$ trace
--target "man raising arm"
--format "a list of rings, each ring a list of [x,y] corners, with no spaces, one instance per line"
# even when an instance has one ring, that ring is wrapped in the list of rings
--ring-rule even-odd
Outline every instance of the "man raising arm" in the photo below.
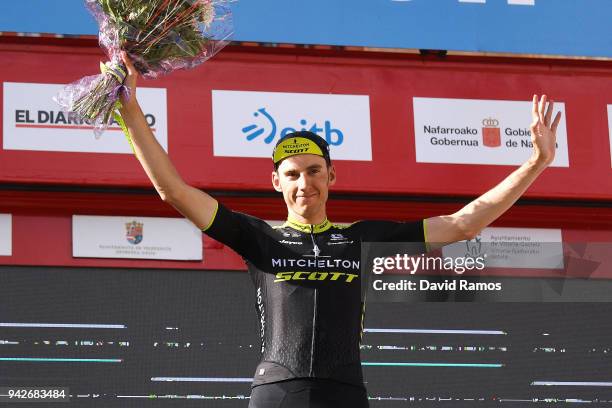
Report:
[[[407,242],[422,243],[425,239],[423,222],[362,221],[346,226],[334,224],[327,218],[326,205],[329,190],[336,182],[336,170],[332,163],[328,143],[321,137],[309,131],[293,132],[277,142],[272,153],[273,166],[272,185],[282,195],[287,208],[287,221],[280,227],[272,227],[260,219],[230,210],[205,193],[186,185],[149,129],[134,96],[130,101],[125,101],[121,112],[132,136],[135,153],[162,199],[169,203],[214,239],[227,245],[243,257],[256,290],[256,308],[260,324],[261,358],[253,379],[249,408],[290,408],[304,407],[339,408],[364,408],[368,406],[368,398],[363,379],[359,347],[362,333],[365,301],[362,297],[361,242]],[[555,132],[560,116],[551,123],[552,105],[544,114],[547,98],[543,97],[536,111],[538,118],[533,127],[534,157],[499,185],[455,214],[427,219],[428,242],[446,243],[471,237],[508,209],[554,157]],[[127,84],[135,93],[136,75],[133,65],[124,57],[128,72]]]
[[[129,131],[136,156],[163,201],[170,204],[202,230],[206,229],[212,221],[218,204],[216,200],[206,193],[188,185],[184,182],[171,162],[167,154],[155,138],[148,125],[136,98],[136,89],[137,71],[124,52],[121,57],[128,70],[128,74],[125,85],[130,88],[131,96],[129,100],[122,98],[122,108],[120,112]]]
[[[556,145],[556,131],[561,118],[559,111],[552,121],[554,102],[548,102],[545,94],[538,103],[537,95],[533,95],[531,138],[533,145],[532,157],[500,183],[455,213],[426,219],[425,224],[427,241],[437,247],[464,239],[471,239],[510,208],[535,180],[544,169],[554,160]],[[211,223],[218,205],[217,201],[205,192],[187,185],[177,172],[166,153],[154,137],[136,100],[136,86],[137,72],[128,57],[123,53],[123,60],[128,70],[126,85],[131,89],[132,97],[127,101],[123,97],[121,113],[129,130],[136,155],[163,201],[170,204],[202,230],[206,229]]]
[[[538,103],[537,95],[533,95],[531,138],[533,149],[532,157],[500,183],[455,213],[426,219],[425,224],[427,242],[433,244],[431,249],[464,239],[472,239],[483,229],[489,225],[512,206],[535,180],[544,169],[554,160],[556,147],[556,131],[561,118],[561,112],[556,113],[555,119],[551,121],[553,110],[554,102],[547,103],[547,96],[543,95]]]

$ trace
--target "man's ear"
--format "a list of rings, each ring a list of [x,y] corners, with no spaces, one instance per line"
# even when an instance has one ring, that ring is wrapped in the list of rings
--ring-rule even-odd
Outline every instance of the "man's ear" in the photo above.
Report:
[[[336,180],[336,173],[335,168],[332,164],[328,169],[329,173],[329,184],[330,186],[335,184]]]
[[[282,192],[282,189],[280,185],[280,179],[278,175],[277,171],[273,171],[271,175],[271,178],[272,184],[274,188],[277,192]]]

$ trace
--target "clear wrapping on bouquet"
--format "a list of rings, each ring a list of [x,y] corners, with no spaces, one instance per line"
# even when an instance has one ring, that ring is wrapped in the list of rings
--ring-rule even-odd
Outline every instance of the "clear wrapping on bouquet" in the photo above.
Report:
[[[88,10],[92,13],[99,25],[99,42],[110,61],[100,65],[101,74],[85,77],[65,87],[54,99],[67,111],[74,112],[86,122],[92,124],[97,138],[116,119],[121,95],[130,98],[129,89],[123,84],[128,71],[121,61],[121,52],[125,51],[139,73],[146,78],[156,78],[176,70],[193,68],[211,58],[230,42],[233,31],[232,16],[229,4],[232,0],[84,0]]]

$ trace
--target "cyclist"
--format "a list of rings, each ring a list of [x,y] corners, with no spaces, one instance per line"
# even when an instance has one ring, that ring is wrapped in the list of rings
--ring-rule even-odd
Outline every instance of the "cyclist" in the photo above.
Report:
[[[363,383],[359,353],[363,313],[359,267],[361,241],[414,242],[441,245],[473,237],[507,210],[554,159],[556,132],[560,119],[560,113],[552,120],[553,102],[542,96],[540,100],[534,95],[532,132],[533,156],[499,184],[455,213],[413,222],[361,221],[344,228],[327,220],[326,207],[329,189],[337,180],[326,140],[311,132],[295,132],[278,141],[272,153],[274,168],[271,177],[273,188],[282,194],[287,207],[287,222],[276,229],[258,218],[232,211],[201,190],[189,186],[181,178],[150,130],[136,99],[136,70],[124,54],[124,62],[128,68],[126,83],[133,95],[129,100],[123,99],[121,113],[129,130],[135,153],[160,196],[207,234],[232,248],[244,258],[257,292],[256,302],[261,328],[261,362],[256,369],[249,408],[293,407],[368,407],[368,399]]]

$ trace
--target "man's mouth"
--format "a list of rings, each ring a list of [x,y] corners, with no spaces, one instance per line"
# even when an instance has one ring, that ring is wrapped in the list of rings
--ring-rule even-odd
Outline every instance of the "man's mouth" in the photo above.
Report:
[[[296,198],[300,198],[305,199],[312,198],[316,196],[316,194],[312,193],[314,194],[301,195],[297,195]]]

